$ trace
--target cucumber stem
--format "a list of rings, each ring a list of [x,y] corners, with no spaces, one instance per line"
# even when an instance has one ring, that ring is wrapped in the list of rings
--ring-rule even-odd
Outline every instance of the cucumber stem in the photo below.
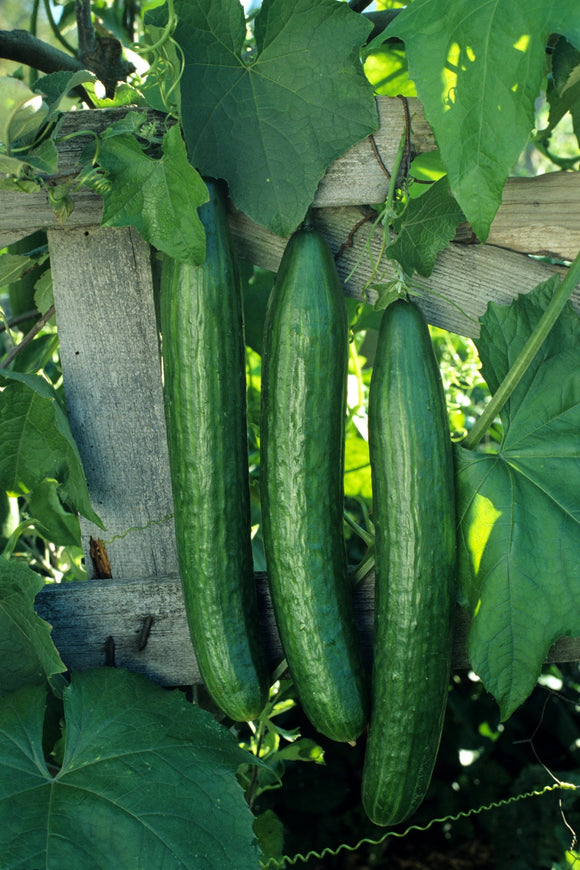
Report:
[[[406,132],[403,132],[400,139],[396,156],[392,169],[387,196],[385,204],[385,210],[390,226],[390,220],[393,216],[393,202],[397,186],[397,182],[400,169],[406,146]]]
[[[11,557],[21,535],[28,529],[33,529],[37,521],[31,517],[20,522],[10,535],[3,550],[0,554],[1,557],[8,561]]]
[[[151,45],[141,45],[137,44],[132,46],[132,50],[139,55],[145,55],[152,52],[159,51],[172,36],[175,30],[177,23],[177,17],[175,13],[174,0],[167,0],[168,20],[159,39]]]
[[[519,383],[568,301],[580,278],[580,251],[570,266],[562,282],[555,292],[551,300],[526,343],[494,395],[469,433],[460,445],[467,449],[474,449],[482,438]]]

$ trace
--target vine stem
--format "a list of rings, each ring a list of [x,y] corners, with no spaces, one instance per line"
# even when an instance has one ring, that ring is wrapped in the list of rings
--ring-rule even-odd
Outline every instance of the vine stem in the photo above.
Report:
[[[374,221],[371,233],[365,245],[370,257],[370,240],[378,224],[383,223],[383,238],[376,265],[371,258],[372,274],[365,284],[362,291],[363,295],[376,277],[387,243],[387,236],[390,232],[391,223],[393,216],[393,202],[396,191],[396,184],[406,147],[406,130],[401,137],[389,181],[389,186],[384,208]],[[350,280],[358,267],[363,256],[364,250],[345,279],[345,284]]]
[[[11,349],[0,363],[0,368],[6,368],[13,360],[32,340],[36,335],[46,324],[55,313],[54,303],[24,337],[20,343]]]
[[[177,18],[174,7],[174,0],[167,0],[168,20],[159,39],[153,45],[135,45],[131,48],[135,53],[144,55],[152,52],[159,51],[171,37],[177,25]]]
[[[465,439],[461,442],[461,446],[471,450],[475,448],[482,438],[519,383],[568,301],[580,278],[580,251],[570,266],[566,275],[554,294],[550,302],[527,341],[492,398],[475,424]]]
[[[392,205],[396,189],[396,185],[401,165],[407,144],[407,131],[405,130],[401,136],[395,160],[392,169],[385,206],[385,211],[390,219],[392,215]]]
[[[390,838],[403,839],[413,831],[426,832],[436,824],[457,821],[495,809],[499,809],[514,803],[534,797],[541,797],[545,794],[559,790],[566,790],[577,791],[577,786],[566,781],[548,785],[541,789],[512,796],[477,808],[473,808],[440,818],[431,819],[425,826],[411,825],[402,831],[388,830],[379,839],[363,838],[354,845],[342,844],[335,849],[328,847],[324,848],[320,852],[312,850],[305,854],[299,853],[293,856],[271,857],[259,862],[262,870],[283,870],[287,865],[294,866],[299,863],[307,863],[312,857],[322,861],[326,856],[335,856],[344,851],[352,853],[357,852],[363,845],[380,846]]]

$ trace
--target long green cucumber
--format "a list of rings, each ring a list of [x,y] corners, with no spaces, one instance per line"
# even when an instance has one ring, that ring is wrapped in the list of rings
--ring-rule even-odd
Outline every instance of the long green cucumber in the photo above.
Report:
[[[264,333],[262,365],[261,483],[263,537],[271,595],[278,628],[290,671],[305,713],[320,732],[337,741],[352,741],[362,732],[367,720],[367,681],[353,616],[343,531],[343,489],[345,402],[348,344],[348,325],[343,293],[330,249],[323,236],[311,228],[301,228],[292,236],[286,248],[268,304]]]
[[[208,181],[210,201],[198,210],[206,235],[206,259],[201,266],[164,259],[161,276],[160,305],[165,401],[178,553],[185,607],[192,641],[203,680],[214,701],[231,718],[241,721],[258,717],[267,699],[268,673],[262,648],[251,550],[246,409],[245,361],[240,286],[230,236],[224,199],[217,185]]]
[[[454,612],[456,544],[452,453],[443,388],[426,321],[416,304],[398,299],[386,309],[381,322],[369,395],[369,438],[375,531],[376,586],[374,656],[372,688],[373,704],[363,771],[362,803],[370,819],[378,825],[395,825],[410,815],[421,803],[429,785],[440,742],[449,684],[452,622]]]

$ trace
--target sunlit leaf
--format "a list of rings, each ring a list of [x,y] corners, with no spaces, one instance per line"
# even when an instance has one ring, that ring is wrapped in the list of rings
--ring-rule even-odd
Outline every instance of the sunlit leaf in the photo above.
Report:
[[[471,664],[500,705],[502,718],[510,716],[532,691],[549,647],[560,635],[580,636],[580,589],[578,569],[580,541],[580,317],[570,308],[565,310],[501,413],[504,433],[498,454],[484,454],[457,448],[457,477],[462,591],[473,618],[467,643]],[[559,280],[557,275],[526,296],[518,297],[509,307],[489,303],[477,344],[482,361],[482,373],[494,393],[543,313]]]
[[[388,96],[395,96],[416,97],[416,92],[415,84],[409,79],[407,61],[404,49],[399,45],[384,44],[366,55],[364,66],[365,73],[377,94]]]
[[[503,187],[509,173],[527,142],[534,125],[534,108],[545,73],[545,54],[548,37],[554,33],[562,34],[580,50],[580,7],[576,0],[491,0],[455,0],[414,0],[396,18],[387,30],[388,36],[397,36],[405,42],[410,74],[438,143],[449,176],[452,192],[478,237],[484,241],[500,203]]]
[[[25,139],[35,132],[44,122],[48,113],[48,107],[41,95],[33,92],[21,80],[3,75],[0,79],[0,142],[9,147],[19,140]]]

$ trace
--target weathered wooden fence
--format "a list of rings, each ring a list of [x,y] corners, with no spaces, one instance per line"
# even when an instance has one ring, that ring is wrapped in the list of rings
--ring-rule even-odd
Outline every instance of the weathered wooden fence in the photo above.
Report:
[[[105,538],[113,578],[46,586],[36,599],[37,611],[54,626],[53,636],[66,665],[79,670],[112,661],[169,685],[197,683],[200,679],[188,635],[179,582],[155,313],[151,251],[134,229],[101,228],[102,203],[99,197],[83,188],[72,197],[76,206],[64,226],[58,223],[44,193],[26,194],[0,191],[0,247],[42,228],[47,229],[66,397],[70,422],[83,462],[93,506],[105,523],[106,533],[84,520],[80,522],[87,566],[91,578],[90,538]],[[506,302],[550,276],[557,269],[528,255],[547,254],[571,260],[580,248],[580,174],[559,172],[532,179],[510,179],[486,244],[473,244],[470,227],[461,227],[453,244],[439,256],[432,276],[424,281],[426,296],[420,303],[430,323],[467,336],[475,336],[488,301]],[[359,143],[329,168],[315,196],[315,219],[336,253],[346,242],[337,264],[344,279],[357,266],[352,278],[345,284],[346,293],[358,298],[372,271],[365,244],[377,257],[379,238],[369,238],[369,223],[352,233],[370,203],[385,201],[389,181],[377,158],[376,150],[387,168],[392,166],[405,121],[402,102],[395,99],[377,98],[382,125],[373,138]],[[255,225],[241,213],[231,213],[231,227],[240,255],[260,266],[276,271],[286,241]],[[408,100],[412,122],[411,146],[416,154],[436,147],[418,101]],[[273,662],[282,656],[263,576],[256,577],[263,614],[263,632]],[[117,114],[103,110],[70,113],[62,132],[105,128]],[[356,610],[364,641],[370,646],[373,605],[372,576],[356,594]],[[75,175],[77,158],[87,140],[75,138],[62,143],[57,181]],[[550,652],[551,661],[580,660],[580,641],[564,638]],[[465,649],[466,617],[458,613],[454,655],[455,667],[468,667]],[[580,310],[580,291],[577,287],[572,303]]]

